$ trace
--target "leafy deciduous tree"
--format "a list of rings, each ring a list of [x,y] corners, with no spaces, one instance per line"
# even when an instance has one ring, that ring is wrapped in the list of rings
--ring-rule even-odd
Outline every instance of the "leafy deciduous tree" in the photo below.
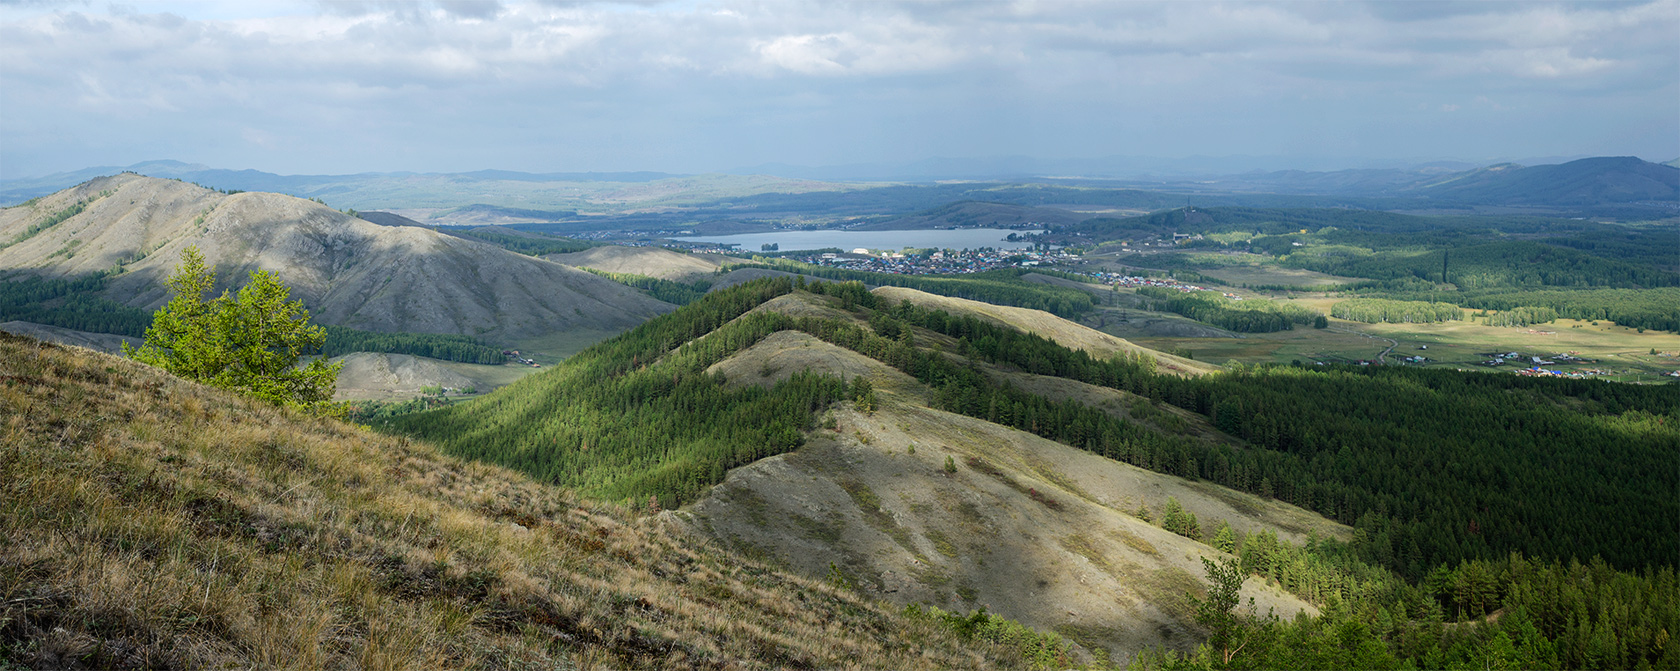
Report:
[[[289,289],[270,271],[252,272],[249,282],[236,293],[205,299],[215,284],[215,269],[204,264],[203,256],[195,246],[184,250],[181,263],[165,283],[176,295],[156,313],[141,348],[123,347],[124,355],[185,378],[220,387],[240,390],[276,404],[298,407],[317,412],[330,412],[329,402],[341,364],[328,364],[320,358],[301,368],[296,365],[300,356],[320,349],[326,337],[324,328],[309,323],[309,314],[300,301],[289,301]]]

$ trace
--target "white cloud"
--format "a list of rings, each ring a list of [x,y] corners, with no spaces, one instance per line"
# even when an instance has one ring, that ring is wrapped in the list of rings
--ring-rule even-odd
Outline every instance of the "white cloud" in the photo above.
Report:
[[[295,163],[360,142],[399,142],[380,129],[424,129],[439,162],[468,145],[494,163],[493,144],[540,113],[556,155],[575,150],[570,128],[629,138],[622,156],[688,152],[671,163],[721,166],[765,160],[875,160],[910,149],[957,154],[993,151],[1118,153],[1139,150],[1131,141],[1157,142],[1144,152],[1261,153],[1288,144],[1266,138],[1305,134],[1332,115],[1357,128],[1360,117],[1497,94],[1505,116],[1527,113],[1533,130],[1575,114],[1609,124],[1595,100],[1618,100],[1630,127],[1650,127],[1647,116],[1676,113],[1680,0],[1572,5],[1417,3],[1011,1],[1007,2],[779,2],[747,0],[630,3],[439,0],[428,2],[269,0],[257,4],[145,3],[120,13],[93,4],[0,6],[0,172],[40,172],[45,161],[73,160],[46,147],[82,127],[90,153],[128,136],[161,136],[185,125],[211,137],[179,139],[183,151],[215,152],[217,146],[248,146],[246,129],[300,127],[269,150]],[[1444,126],[1422,129],[1417,140],[1375,136],[1363,146],[1407,147],[1472,131]],[[648,135],[670,135],[679,146],[627,147]],[[1151,138],[1174,131],[1188,134],[1175,142]],[[357,125],[353,137],[332,124]],[[1180,127],[1207,122],[1204,133]]]

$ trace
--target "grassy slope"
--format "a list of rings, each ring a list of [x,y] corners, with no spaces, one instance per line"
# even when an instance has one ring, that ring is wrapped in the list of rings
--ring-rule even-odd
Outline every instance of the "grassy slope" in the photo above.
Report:
[[[881,399],[881,409],[865,415],[842,403],[831,411],[835,427],[815,431],[803,448],[732,470],[725,482],[680,515],[692,515],[697,530],[741,550],[817,576],[827,572],[831,561],[866,593],[899,603],[921,602],[959,611],[981,606],[1044,631],[1055,631],[1122,663],[1151,646],[1191,647],[1203,637],[1181,604],[1183,591],[1200,589],[1198,556],[1218,556],[1214,549],[1160,529],[1133,516],[1141,504],[1159,512],[1170,495],[1199,516],[1210,535],[1222,520],[1245,532],[1271,529],[1290,542],[1303,543],[1309,531],[1345,539],[1351,530],[1302,509],[1200,482],[1148,471],[982,420],[929,409],[933,392],[915,379],[880,362],[793,330],[772,335],[707,369],[725,374],[730,384],[770,386],[800,371],[869,378]],[[1063,379],[1004,372],[996,366],[978,364],[1022,386],[1052,397],[1074,397],[1117,414],[1143,413],[1132,395]],[[835,308],[834,299],[800,292],[775,298],[756,309],[853,321],[858,317]],[[1253,579],[1243,592],[1286,618],[1311,606]],[[1177,430],[1230,439],[1200,422],[1187,421],[1169,410],[1154,409],[1149,419]],[[952,350],[950,338],[919,329],[914,339],[922,346]],[[969,465],[969,459],[982,459],[997,475],[988,475]],[[941,470],[946,455],[959,464],[959,475]],[[1040,503],[1030,492],[1044,493],[1055,507]]]
[[[890,304],[904,299],[919,306],[946,311],[956,315],[972,315],[1025,332],[1038,334],[1071,349],[1083,349],[1096,357],[1105,359],[1120,353],[1147,355],[1155,359],[1160,371],[1180,375],[1200,375],[1217,370],[1217,366],[1171,355],[1137,346],[1127,341],[1038,310],[997,305],[953,297],[940,296],[902,287],[883,287],[873,291],[876,295]]]
[[[426,444],[372,434],[339,422],[305,418],[110,356],[0,334],[0,615],[0,662],[49,667],[143,664],[184,667],[407,668],[527,667],[782,668],[788,667],[967,668],[1019,665],[996,648],[960,648],[947,635],[821,583],[768,569],[671,532],[656,518],[643,518],[537,484],[504,469],[447,458]]]
[[[127,174],[94,180],[43,198],[36,206],[0,209],[0,240],[9,241],[61,208],[92,197],[83,211],[19,243],[0,249],[0,272],[69,279],[108,271],[123,261],[122,272],[112,277],[100,295],[135,308],[154,309],[169,298],[160,280],[172,271],[185,247],[195,244],[218,270],[222,287],[245,282],[247,271],[263,268],[277,273],[319,322],[374,331],[461,334],[503,342],[568,330],[623,330],[673,307],[610,280],[483,243],[445,235],[424,228],[379,226],[298,198],[268,193],[222,194],[188,184]],[[71,241],[81,241],[72,255],[52,256]]]
[[[686,254],[660,248],[640,247],[602,246],[580,252],[547,255],[543,258],[565,265],[590,268],[613,273],[634,274],[664,279],[684,280],[707,276],[727,263],[740,263],[739,259],[713,254]]]

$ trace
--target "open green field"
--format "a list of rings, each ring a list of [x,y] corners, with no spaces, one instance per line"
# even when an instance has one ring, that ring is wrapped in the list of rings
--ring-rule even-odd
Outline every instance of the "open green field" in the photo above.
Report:
[[[1233,285],[1274,285],[1312,287],[1330,286],[1362,281],[1360,279],[1343,277],[1302,269],[1287,268],[1271,264],[1257,264],[1214,267],[1196,270],[1201,274],[1219,279]]]
[[[520,351],[524,357],[532,359],[544,366],[552,366],[590,346],[619,334],[622,331],[578,329],[520,340],[514,343],[514,348]]]
[[[1648,330],[1644,333],[1608,322],[1597,323],[1566,319],[1525,327],[1496,327],[1465,321],[1424,324],[1368,324],[1332,318],[1329,329],[1303,329],[1246,335],[1240,338],[1131,338],[1138,344],[1155,349],[1188,349],[1196,359],[1217,363],[1289,363],[1293,361],[1351,362],[1374,359],[1393,342],[1394,348],[1386,361],[1393,363],[1400,357],[1425,356],[1425,366],[1509,372],[1521,367],[1513,363],[1493,367],[1481,365],[1493,353],[1515,352],[1554,361],[1554,355],[1567,354],[1593,362],[1547,364],[1548,370],[1581,371],[1592,369],[1615,371],[1601,379],[1634,382],[1666,381],[1661,375],[1680,368],[1680,334]],[[1296,299],[1301,304],[1325,312],[1340,298],[1314,297]]]

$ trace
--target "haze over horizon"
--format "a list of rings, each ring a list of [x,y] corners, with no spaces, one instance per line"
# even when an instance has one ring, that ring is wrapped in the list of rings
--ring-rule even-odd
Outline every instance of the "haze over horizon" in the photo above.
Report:
[[[128,4],[0,2],[0,179],[162,159],[288,174],[474,170],[718,172],[760,165],[906,164],[942,157],[977,160],[1229,157],[1232,170],[1387,166],[1434,160],[1475,162],[1627,154],[1658,162],[1680,157],[1680,57],[1671,40],[1680,30],[1680,0],[1566,3],[762,3],[732,0],[665,2],[144,2]]]

